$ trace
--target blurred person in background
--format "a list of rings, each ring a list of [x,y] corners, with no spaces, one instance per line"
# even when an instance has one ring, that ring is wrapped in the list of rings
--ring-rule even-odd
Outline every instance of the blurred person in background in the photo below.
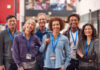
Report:
[[[8,15],[6,19],[8,26],[9,27],[5,29],[7,30],[2,31],[0,34],[0,70],[17,70],[17,67],[15,63],[12,58],[12,47],[14,36],[15,36],[19,33],[21,33],[16,30],[17,25],[17,21],[16,17],[12,15]]]
[[[15,62],[18,66],[19,70],[36,70],[35,67],[36,61],[36,57],[38,53],[40,45],[41,45],[41,43],[39,39],[34,33],[35,33],[36,23],[34,20],[30,19],[26,21],[23,27],[23,33],[22,33],[18,35],[14,38],[13,47],[13,58]]]
[[[92,24],[88,23],[89,24],[85,24],[83,27],[82,32],[82,39],[79,41],[78,46],[77,54],[79,55],[79,62],[80,60],[79,66],[79,70],[97,70],[98,66],[98,60],[100,60],[99,56],[100,54],[98,53],[99,51],[99,40],[95,38],[98,36],[96,35],[96,33],[97,35],[96,30]]]
[[[40,52],[44,52],[45,50],[44,65],[44,69],[49,70],[66,70],[67,67],[70,61],[70,51],[68,38],[60,33],[60,31],[64,29],[64,23],[62,19],[58,17],[53,17],[55,18],[51,18],[49,24],[49,29],[53,32],[51,33],[50,34],[50,38],[47,38],[47,35],[44,35],[43,37],[42,44],[40,48]]]
[[[78,26],[79,24],[80,18],[78,14],[71,14],[68,18],[68,22],[70,26],[68,30],[65,32],[64,31],[64,35],[68,37],[71,51],[71,60],[69,65],[67,69],[68,70],[76,70],[74,69],[78,70],[79,62],[76,56],[76,52],[78,45],[77,47],[79,39],[81,39],[81,30]]]
[[[34,10],[47,10],[48,8],[48,4],[43,1],[45,0],[36,0],[36,2],[34,4]]]

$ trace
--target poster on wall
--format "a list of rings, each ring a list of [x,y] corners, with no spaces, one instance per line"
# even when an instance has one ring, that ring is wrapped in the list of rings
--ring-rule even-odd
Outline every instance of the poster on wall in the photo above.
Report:
[[[63,10],[67,11],[71,11],[75,10],[75,4],[76,0],[25,0],[25,5],[27,10],[46,10],[59,11],[63,11]]]

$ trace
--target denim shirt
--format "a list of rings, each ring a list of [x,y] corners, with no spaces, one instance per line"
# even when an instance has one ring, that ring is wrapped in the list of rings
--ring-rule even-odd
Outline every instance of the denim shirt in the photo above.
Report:
[[[47,48],[45,53],[44,66],[44,67],[49,68],[59,68],[63,67],[67,68],[67,67],[69,63],[71,58],[70,55],[70,51],[68,38],[63,35],[60,35],[57,46],[55,50],[55,54],[56,58],[55,60],[51,60],[50,58],[53,52],[52,50],[52,46],[51,35],[50,36],[50,42],[47,47],[46,45],[45,47],[44,42],[47,37],[46,34],[43,38],[41,47],[40,48],[40,52],[43,52],[46,46]],[[53,42],[55,46],[55,42],[57,38],[56,37],[53,41]]]

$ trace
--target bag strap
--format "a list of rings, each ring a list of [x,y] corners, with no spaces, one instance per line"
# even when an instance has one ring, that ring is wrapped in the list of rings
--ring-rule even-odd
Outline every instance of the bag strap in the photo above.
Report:
[[[50,33],[46,34],[47,38],[50,38],[50,34],[48,34]],[[44,52],[45,53],[47,49],[48,44],[47,44],[45,49]]]

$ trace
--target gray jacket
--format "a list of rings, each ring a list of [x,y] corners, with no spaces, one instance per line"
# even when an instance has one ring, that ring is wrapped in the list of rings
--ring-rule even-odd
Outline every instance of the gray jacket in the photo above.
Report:
[[[13,42],[12,42],[8,32],[9,31],[5,30],[1,32],[0,33],[0,65],[4,65],[4,61],[7,60],[12,60],[12,54],[11,50]],[[16,34],[21,33],[17,31]],[[12,36],[14,39],[14,34]]]
[[[84,54],[83,58],[81,58],[79,57],[80,62],[79,66],[85,67],[89,67],[90,66],[95,67],[93,66],[97,67],[100,60],[99,51],[99,40],[97,39],[94,40],[93,39],[89,48],[88,53],[89,54],[85,55],[86,44],[86,40],[80,40],[78,45],[78,49],[81,49],[83,54]],[[93,61],[95,62],[89,63],[90,58],[91,60],[95,60]]]

